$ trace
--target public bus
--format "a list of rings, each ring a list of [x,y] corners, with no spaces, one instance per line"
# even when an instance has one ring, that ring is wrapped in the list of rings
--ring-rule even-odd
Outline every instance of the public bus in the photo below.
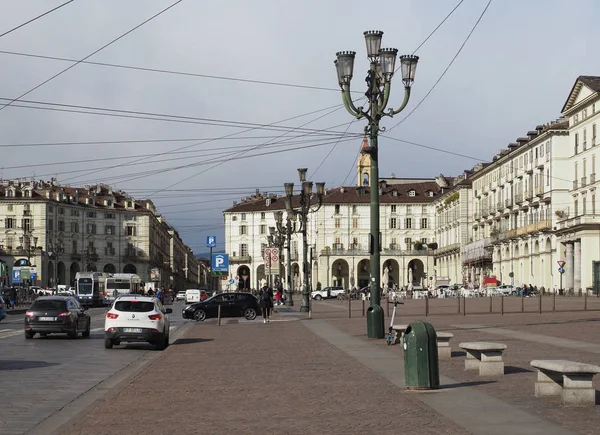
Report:
[[[120,294],[142,294],[141,287],[142,280],[137,274],[121,273],[115,273],[109,275],[106,280],[106,286],[104,294],[104,305],[111,304]]]
[[[104,299],[106,285],[106,281],[109,275],[107,273],[91,272],[77,272],[75,278],[76,298],[82,305],[89,306],[102,306]]]

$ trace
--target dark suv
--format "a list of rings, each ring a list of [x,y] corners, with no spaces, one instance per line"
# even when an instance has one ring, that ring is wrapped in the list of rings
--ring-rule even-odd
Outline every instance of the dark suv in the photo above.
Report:
[[[221,306],[221,317],[243,317],[249,320],[254,320],[260,312],[258,299],[250,293],[236,292],[238,293],[224,293],[218,294],[200,302],[194,303],[184,308],[182,312],[182,317],[186,319],[193,319],[197,321],[203,321],[208,318],[217,317],[219,308]]]
[[[81,306],[77,300],[73,297],[53,296],[49,296],[36,299],[25,314],[25,339],[32,339],[36,333],[45,336],[51,333],[65,333],[71,338],[76,338],[78,333],[81,333],[83,337],[89,337],[91,320],[90,316],[85,312],[87,308]]]

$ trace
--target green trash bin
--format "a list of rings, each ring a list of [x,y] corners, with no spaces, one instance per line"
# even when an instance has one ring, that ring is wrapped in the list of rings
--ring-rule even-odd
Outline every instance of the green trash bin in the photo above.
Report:
[[[435,389],[439,387],[439,368],[437,342],[437,335],[433,326],[428,322],[417,321],[410,324],[404,332],[404,350],[405,382],[407,389]]]
[[[384,319],[384,313],[382,307],[379,305],[375,305],[369,307],[366,314],[367,320],[367,330],[368,338],[384,338],[385,334]]]

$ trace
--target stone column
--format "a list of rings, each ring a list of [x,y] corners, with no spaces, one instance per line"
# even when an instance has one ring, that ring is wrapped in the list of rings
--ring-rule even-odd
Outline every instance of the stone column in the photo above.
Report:
[[[566,257],[565,262],[566,260],[565,275],[566,275],[565,290],[568,291],[574,288],[574,249],[573,242],[566,242]]]
[[[574,243],[574,261],[573,265],[574,277],[574,290],[576,294],[581,287],[581,241],[577,239]]]

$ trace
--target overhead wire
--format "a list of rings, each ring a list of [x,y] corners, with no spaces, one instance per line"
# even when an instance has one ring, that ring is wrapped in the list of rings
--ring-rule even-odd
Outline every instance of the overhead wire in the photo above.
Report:
[[[413,114],[417,110],[433,91],[437,86],[453,64],[462,51],[465,46],[478,26],[482,19],[486,13],[493,0],[489,0],[485,7],[473,26],[465,39],[451,60],[442,73],[433,85],[421,100],[413,107],[411,111],[407,114],[397,123],[386,130],[389,132],[394,129],[401,124]]]
[[[0,106],[0,111],[11,105],[25,96],[38,89],[49,82],[60,76],[94,55],[115,43],[126,36],[169,10],[183,1],[184,0],[177,0],[169,6],[152,16],[128,31],[107,43],[82,59],[62,70],[48,79],[37,85],[6,104]]]
[[[61,8],[73,2],[75,0],[70,0],[66,2],[65,2],[29,20],[11,29],[0,34],[0,38],[9,34],[35,21]]]
[[[340,92],[338,88],[321,87],[317,86],[271,81],[249,79],[236,77],[222,76],[211,74],[195,73],[156,68],[143,67],[128,65],[103,62],[83,61],[78,62],[84,64],[123,69],[133,70],[157,73],[177,75],[182,76],[204,78],[221,80],[238,82],[256,84],[295,88],[315,90],[332,91]],[[41,55],[11,51],[0,50],[0,54],[19,56],[68,62],[77,62],[77,59],[53,56]]]

